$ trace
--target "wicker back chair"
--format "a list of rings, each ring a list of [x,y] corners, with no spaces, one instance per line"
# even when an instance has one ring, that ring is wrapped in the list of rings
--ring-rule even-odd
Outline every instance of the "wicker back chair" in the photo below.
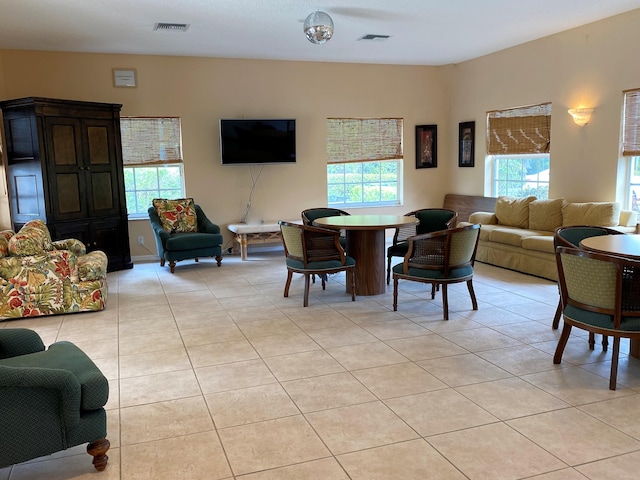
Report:
[[[394,292],[393,309],[397,312],[398,283],[399,279],[428,283],[432,285],[431,297],[434,299],[437,286],[442,286],[442,291],[444,319],[448,320],[448,308],[447,285],[453,283],[466,282],[471,297],[473,310],[478,308],[472,282],[475,258],[480,230],[480,225],[474,224],[415,236],[408,239],[408,250],[403,262],[393,267]]]
[[[554,356],[554,364],[559,364],[573,326],[586,330],[591,333],[613,337],[613,346],[609,388],[615,391],[616,385],[620,338],[640,339],[640,262],[616,256],[594,253],[567,247],[559,247],[556,252],[559,277],[560,293],[562,298],[564,326]]]
[[[413,216],[419,220],[419,224],[413,225],[408,225],[396,228],[392,244],[387,250],[387,284],[390,283],[392,257],[404,257],[408,250],[408,239],[413,236],[453,228],[457,225],[457,213],[452,210],[440,208],[427,208],[413,211],[405,214],[405,216]]]
[[[321,277],[323,290],[325,290],[327,275],[344,271],[346,272],[347,282],[351,282],[352,301],[355,301],[355,276],[354,272],[355,260],[347,256],[340,243],[338,231],[293,223],[280,221],[280,225],[284,247],[288,274],[283,297],[288,297],[293,272],[304,275],[305,282],[303,306],[308,307],[309,285],[311,276],[317,274]]]

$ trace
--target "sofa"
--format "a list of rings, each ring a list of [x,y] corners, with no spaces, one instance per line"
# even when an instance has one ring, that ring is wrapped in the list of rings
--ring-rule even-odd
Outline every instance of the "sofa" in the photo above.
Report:
[[[0,320],[15,318],[101,310],[105,308],[108,290],[107,281],[107,257],[105,253],[97,250],[87,253],[83,243],[75,239],[52,241],[45,223],[39,219],[27,222],[17,233],[11,230],[0,231]]]
[[[476,256],[477,261],[557,281],[558,277],[553,238],[555,229],[562,226],[585,225],[610,227],[625,233],[636,233],[637,213],[621,209],[617,202],[592,202],[578,203],[568,202],[563,198],[539,200],[535,196],[523,197],[513,197],[503,196],[496,199],[494,212],[477,211],[471,214],[467,222],[461,222],[461,225],[477,223],[481,225],[480,237]]]

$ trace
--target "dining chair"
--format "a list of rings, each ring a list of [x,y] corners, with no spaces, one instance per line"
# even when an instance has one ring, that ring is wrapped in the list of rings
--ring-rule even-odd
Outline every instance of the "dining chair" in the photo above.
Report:
[[[419,220],[418,225],[409,225],[396,228],[392,243],[387,249],[387,275],[386,280],[387,286],[390,282],[392,257],[404,257],[408,249],[408,238],[417,235],[452,228],[457,225],[457,212],[449,209],[437,208],[425,208],[406,213],[405,216],[413,216]]]
[[[618,361],[621,338],[640,339],[640,262],[626,258],[592,252],[566,247],[558,247],[556,254],[558,267],[560,291],[562,299],[562,314],[564,325],[553,359],[554,364],[559,365],[573,326],[583,329],[591,333],[613,337],[613,344],[609,388],[616,390]]]
[[[339,231],[281,221],[280,225],[286,258],[287,276],[284,292],[284,297],[288,297],[293,273],[299,273],[303,275],[305,280],[303,306],[308,307],[310,276],[317,274],[322,280],[322,289],[325,290],[327,275],[346,271],[346,281],[351,283],[352,301],[355,301],[355,277],[354,268],[356,263],[354,259],[347,256],[339,240]]]
[[[580,242],[586,238],[597,236],[622,234],[622,232],[611,228],[598,226],[579,225],[577,226],[567,226],[557,228],[554,234],[554,249],[560,246],[580,249]],[[560,298],[553,321],[552,326],[554,330],[558,329],[559,323],[562,313],[562,299]],[[595,346],[595,335],[591,332],[589,338],[589,347],[592,351]],[[603,351],[607,351],[608,347],[608,340],[605,335],[602,340],[602,345]]]
[[[453,283],[466,282],[471,299],[473,310],[477,310],[478,306],[472,282],[475,258],[480,230],[480,224],[475,224],[414,236],[408,238],[408,250],[402,262],[393,267],[394,290],[393,295],[393,310],[397,312],[398,284],[399,279],[432,284],[431,298],[434,299],[437,286],[441,286],[443,303],[444,319],[448,321],[448,297],[447,286]]]

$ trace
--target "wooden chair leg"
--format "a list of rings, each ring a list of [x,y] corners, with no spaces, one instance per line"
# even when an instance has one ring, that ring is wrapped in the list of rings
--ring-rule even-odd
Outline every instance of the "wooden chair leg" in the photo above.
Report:
[[[444,316],[444,320],[448,320],[449,319],[448,310],[448,299],[447,284],[442,284],[442,289],[441,287],[442,293],[443,304]],[[435,284],[433,284],[433,288],[435,291]]]
[[[197,257],[194,259],[196,263],[199,262],[199,258]]]
[[[471,279],[467,281],[467,284],[468,290],[470,294],[472,302],[472,306],[473,310],[478,310],[478,306],[472,282],[472,279]]]
[[[554,317],[552,325],[552,329],[556,330],[559,326],[559,322],[562,314],[562,302],[560,299],[554,316]]]
[[[175,272],[175,268],[176,262],[174,261],[170,261],[169,264],[170,268],[170,272],[173,273]]]
[[[304,274],[305,279],[304,294],[303,307],[307,307],[308,305],[309,292],[310,282],[310,274],[306,273],[308,274]]]
[[[222,256],[218,255],[215,257],[217,264],[217,266],[220,267],[221,265],[222,260]]]
[[[589,348],[590,350],[594,350],[595,344],[595,335],[593,332],[589,332],[589,341],[588,339]]]
[[[108,460],[108,456],[106,454],[110,447],[110,442],[105,438],[89,443],[87,446],[87,451],[93,458],[93,464],[96,470],[102,471],[106,468]]]
[[[605,335],[603,335],[602,342],[602,348],[603,352],[607,352],[608,348],[608,337]]]
[[[288,297],[289,295],[289,290],[292,278],[292,273],[293,272],[289,271],[287,273],[287,278],[284,290],[284,297]]]
[[[160,258],[160,266],[163,267],[165,266],[165,260],[164,258]]]
[[[568,340],[571,332],[572,326],[569,324],[565,323],[554,355],[553,364],[560,364],[561,362],[562,356]]]
[[[387,273],[386,282],[388,286],[390,283],[390,279],[391,273],[390,275],[391,267],[392,257],[388,255],[387,266]]]
[[[393,311],[397,311],[398,288],[398,278],[394,276],[393,281],[393,287],[394,285],[393,292]]]
[[[609,389],[614,390],[616,389],[617,379],[618,362],[620,342],[620,337],[614,335],[613,342],[613,347],[611,368]]]
[[[352,301],[355,301],[356,292],[355,283],[355,273],[354,269],[349,269],[347,272],[347,281],[351,282]]]

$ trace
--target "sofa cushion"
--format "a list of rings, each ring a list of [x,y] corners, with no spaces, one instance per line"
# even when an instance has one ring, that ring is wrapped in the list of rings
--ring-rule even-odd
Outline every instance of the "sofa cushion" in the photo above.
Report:
[[[552,233],[549,233],[549,235],[535,235],[527,237],[522,240],[522,247],[526,250],[534,250],[553,254],[555,251],[554,242]]]
[[[586,225],[612,227],[618,225],[620,216],[620,204],[616,202],[590,202],[586,203],[569,203],[565,204],[562,210],[563,220],[563,226]]]
[[[539,235],[539,232],[517,228],[494,228],[489,235],[489,241],[493,242],[506,244],[518,247],[520,247],[524,238],[531,236]]]
[[[33,220],[26,223],[15,235],[10,238],[8,245],[9,254],[16,256],[28,256],[41,254],[52,249],[52,244],[50,234],[45,223],[41,220]]]
[[[5,230],[0,232],[0,258],[6,257],[9,253],[9,241],[15,234],[15,232],[11,230]]]
[[[170,233],[184,233],[197,231],[197,218],[193,198],[185,198],[181,199],[153,199],[153,206],[155,207],[163,228]]]
[[[563,219],[562,208],[565,202],[564,198],[559,198],[555,199],[541,199],[533,201],[529,205],[529,228],[535,230],[549,231],[552,232],[558,227],[562,226]]]
[[[518,197],[500,196],[496,202],[495,213],[499,224],[528,229],[529,223],[529,205],[532,201],[536,200],[536,196]]]

